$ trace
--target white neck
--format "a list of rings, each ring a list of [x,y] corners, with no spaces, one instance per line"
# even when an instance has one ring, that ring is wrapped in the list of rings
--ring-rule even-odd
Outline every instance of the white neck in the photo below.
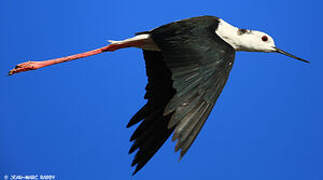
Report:
[[[238,51],[239,50],[239,46],[237,42],[239,39],[237,32],[238,32],[238,28],[233,26],[221,19],[219,19],[218,29],[217,27],[216,32],[216,34],[222,39],[229,44],[236,50]]]

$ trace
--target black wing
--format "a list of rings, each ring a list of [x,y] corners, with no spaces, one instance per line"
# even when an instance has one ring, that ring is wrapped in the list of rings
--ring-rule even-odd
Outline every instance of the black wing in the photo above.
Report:
[[[131,141],[135,140],[129,152],[130,154],[139,148],[131,166],[137,165],[134,174],[144,166],[158,150],[167,139],[173,131],[175,131],[172,140],[178,140],[174,151],[181,149],[181,158],[186,153],[204,124],[224,86],[227,80],[234,61],[234,57],[235,53],[234,49],[215,34],[218,23],[218,18],[207,16],[200,17],[183,20],[160,27],[151,31],[150,34],[153,40],[161,50],[160,52],[144,51],[144,55],[148,79],[147,91],[145,97],[148,101],[146,105],[140,110],[135,115],[129,122],[128,127],[143,120],[131,137]]]
[[[139,150],[136,154],[131,166],[137,165],[135,170],[133,174],[140,170],[151,158],[158,150],[161,146],[168,138],[172,132],[174,128],[168,128],[168,123],[171,117],[171,114],[164,116],[163,113],[165,108],[167,104],[174,95],[176,91],[172,86],[171,73],[167,67],[160,52],[147,51],[143,51],[146,64],[146,71],[148,78],[148,83],[146,87],[145,99],[148,99],[148,101],[132,118],[128,123],[127,128],[143,120],[132,135],[130,140],[134,142],[132,146],[129,151],[130,154],[139,148]]]

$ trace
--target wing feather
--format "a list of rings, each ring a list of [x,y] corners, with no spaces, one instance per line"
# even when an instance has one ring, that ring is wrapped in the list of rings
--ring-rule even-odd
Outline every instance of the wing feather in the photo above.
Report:
[[[130,121],[127,126],[128,127],[142,121],[131,137],[133,144],[128,153],[131,153],[138,149],[131,166],[136,166],[134,174],[140,170],[152,157],[174,131],[173,140],[177,140],[175,151],[181,150],[180,157],[183,157],[194,141],[204,124],[209,115],[227,80],[233,64],[235,52],[233,48],[214,33],[218,24],[218,18],[209,16],[202,16],[165,25],[148,32],[153,40],[159,48],[161,52],[148,51],[144,50],[144,56],[148,80],[145,97],[148,101],[146,105],[138,111]]]

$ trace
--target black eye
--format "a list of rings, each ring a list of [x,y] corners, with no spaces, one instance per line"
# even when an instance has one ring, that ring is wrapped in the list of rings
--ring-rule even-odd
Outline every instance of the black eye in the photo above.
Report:
[[[265,42],[268,41],[268,37],[265,35],[264,36],[263,35],[261,39],[263,39],[261,40]]]

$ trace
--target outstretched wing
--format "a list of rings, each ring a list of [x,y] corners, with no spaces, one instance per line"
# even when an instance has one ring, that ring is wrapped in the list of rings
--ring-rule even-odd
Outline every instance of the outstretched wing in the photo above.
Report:
[[[146,89],[145,99],[148,99],[148,101],[132,118],[128,123],[127,128],[141,121],[142,122],[131,136],[130,141],[135,141],[129,151],[130,154],[139,148],[139,150],[136,154],[131,166],[137,165],[135,170],[133,174],[140,170],[151,158],[158,150],[161,146],[168,138],[172,132],[173,128],[169,129],[167,126],[169,121],[171,117],[171,114],[164,116],[163,113],[167,104],[174,95],[176,91],[172,86],[171,72],[163,60],[163,56],[160,52],[148,51],[143,51],[146,65],[146,71],[148,78],[148,82]]]
[[[234,61],[235,50],[215,34],[218,23],[217,17],[204,16],[180,21],[162,26],[149,32],[153,41],[157,44],[161,51],[160,52],[144,51],[144,56],[146,63],[146,67],[148,78],[147,92],[145,96],[148,101],[146,105],[139,111],[135,115],[129,122],[128,127],[143,120],[130,139],[135,141],[129,152],[139,149],[132,164],[133,166],[137,164],[134,174],[143,167],[158,150],[174,130],[174,134],[172,140],[177,140],[175,151],[181,150],[181,158],[186,153],[204,124],[223,88],[227,80]]]

